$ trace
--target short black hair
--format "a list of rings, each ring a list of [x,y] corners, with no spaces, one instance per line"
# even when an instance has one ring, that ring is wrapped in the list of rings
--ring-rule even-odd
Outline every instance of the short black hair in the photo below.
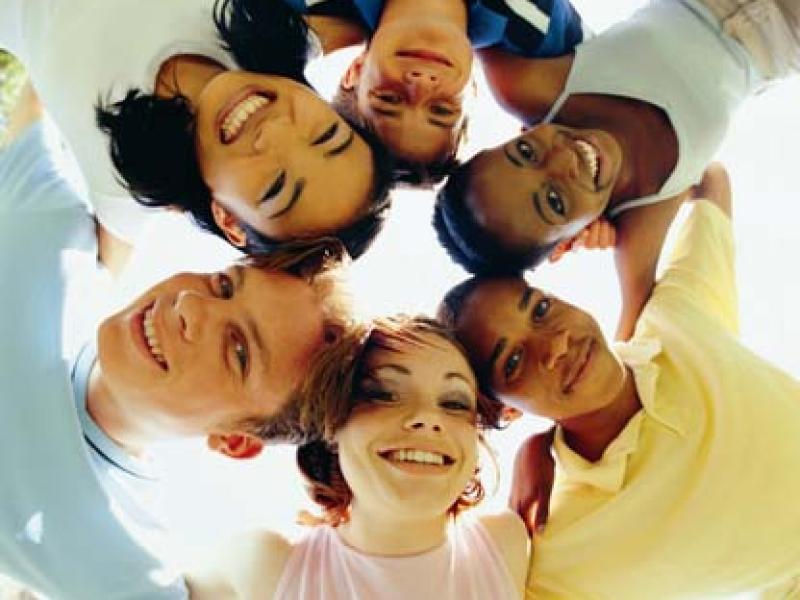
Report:
[[[171,98],[161,98],[131,88],[122,100],[111,104],[100,99],[96,108],[97,125],[110,137],[110,155],[121,181],[137,202],[148,207],[175,207],[188,212],[199,227],[227,240],[226,236],[216,223],[211,210],[212,194],[202,177],[195,146],[195,118],[189,99],[179,94]],[[244,69],[287,77],[310,87],[303,73],[308,56],[308,27],[302,17],[281,0],[215,0],[214,19],[223,46]],[[352,127],[370,147],[374,172],[369,206],[355,222],[332,234],[341,241],[353,260],[363,254],[381,230],[390,206],[389,192],[393,182],[393,163],[381,142],[361,126],[350,122]],[[249,254],[270,252],[286,243],[264,235],[242,222],[246,235],[245,252]]]
[[[557,242],[540,246],[535,246],[522,250],[510,249],[504,245],[502,240],[478,223],[472,210],[466,204],[466,194],[470,183],[472,159],[457,168],[448,178],[447,183],[438,191],[433,217],[433,224],[439,241],[453,260],[471,273],[479,275],[518,275],[527,269],[532,270],[548,256],[556,246]]]

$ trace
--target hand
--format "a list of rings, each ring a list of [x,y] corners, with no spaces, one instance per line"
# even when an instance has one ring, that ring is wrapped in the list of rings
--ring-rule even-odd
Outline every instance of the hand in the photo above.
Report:
[[[511,495],[509,499],[509,507],[520,515],[527,527],[530,535],[543,531],[549,515],[549,504],[554,478],[555,464],[550,452],[555,431],[555,426],[548,431],[531,436],[522,444],[515,457],[514,472]]]
[[[616,242],[616,229],[612,223],[603,217],[599,217],[588,225],[577,235],[571,239],[560,242],[551,253],[549,257],[549,262],[557,262],[566,252],[576,250],[581,247],[589,249],[606,249],[615,246]]]

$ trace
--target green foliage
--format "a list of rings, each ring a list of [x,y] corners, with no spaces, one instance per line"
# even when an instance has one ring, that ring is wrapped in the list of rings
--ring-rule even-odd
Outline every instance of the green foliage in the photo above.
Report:
[[[26,78],[25,72],[20,62],[7,52],[0,50],[0,134],[4,128],[3,124],[9,112],[14,105]]]

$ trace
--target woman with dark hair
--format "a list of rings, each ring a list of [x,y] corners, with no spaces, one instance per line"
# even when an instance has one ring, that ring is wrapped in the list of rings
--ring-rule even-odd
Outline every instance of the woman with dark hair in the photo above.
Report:
[[[439,195],[434,222],[441,241],[454,259],[475,273],[511,273],[534,268],[545,256],[561,253],[582,230],[601,216],[611,220],[617,229],[617,264],[633,304],[625,309],[630,316],[638,314],[652,281],[663,238],[685,193],[698,182],[722,141],[738,106],[767,83],[800,70],[800,3],[796,0],[682,0],[651,2],[630,17],[578,46],[574,53],[553,59],[523,59],[488,50],[482,56],[487,78],[499,102],[531,128],[500,146],[482,151],[459,168]]]
[[[275,533],[250,534],[219,554],[224,559],[188,578],[192,598],[253,597],[300,598],[307,600],[434,598],[442,600],[512,599],[522,597],[527,556],[527,534],[519,518],[509,513],[470,519],[461,511],[478,503],[484,494],[476,466],[481,429],[497,425],[499,407],[477,393],[475,378],[461,348],[438,323],[422,318],[382,319],[346,338],[318,362],[302,391],[326,409],[318,424],[322,439],[298,448],[297,458],[311,498],[322,507],[322,518],[305,517],[316,528],[294,545]]]
[[[329,50],[349,34],[339,19],[308,17],[307,22],[280,0],[174,0],[168,3],[142,3],[129,0],[50,3],[37,0],[4,2],[0,14],[0,44],[17,54],[27,66],[35,86],[68,139],[85,174],[100,221],[113,232],[131,241],[141,223],[141,211],[132,210],[133,203],[121,199],[131,193],[144,207],[166,206],[188,211],[199,225],[250,253],[265,252],[293,240],[336,236],[355,257],[363,252],[380,228],[386,212],[390,168],[378,145],[332,110],[308,85],[302,73],[308,57],[321,47]],[[111,139],[111,157],[121,183],[108,159],[108,139],[97,130],[95,120]],[[100,101],[96,117],[91,106]]]

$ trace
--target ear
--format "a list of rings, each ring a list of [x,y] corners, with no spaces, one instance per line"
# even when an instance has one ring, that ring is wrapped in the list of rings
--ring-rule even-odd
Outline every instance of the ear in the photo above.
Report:
[[[519,409],[508,406],[503,406],[501,413],[501,420],[510,423],[516,420],[522,416],[523,412]]]
[[[257,437],[246,433],[231,433],[229,434],[210,434],[207,439],[208,447],[212,450],[234,459],[249,459],[258,456],[262,450],[264,445],[263,441]]]
[[[340,81],[340,87],[346,90],[353,90],[358,84],[365,59],[367,50],[366,50],[360,54],[351,62]]]
[[[212,199],[211,208],[213,217],[216,223],[224,233],[227,239],[236,247],[241,248],[246,245],[246,234],[240,225],[238,218],[234,216],[231,212],[216,201]]]
[[[558,242],[551,252],[548,258],[549,262],[553,263],[558,261],[565,253],[571,250],[574,240],[574,238],[570,238]]]

